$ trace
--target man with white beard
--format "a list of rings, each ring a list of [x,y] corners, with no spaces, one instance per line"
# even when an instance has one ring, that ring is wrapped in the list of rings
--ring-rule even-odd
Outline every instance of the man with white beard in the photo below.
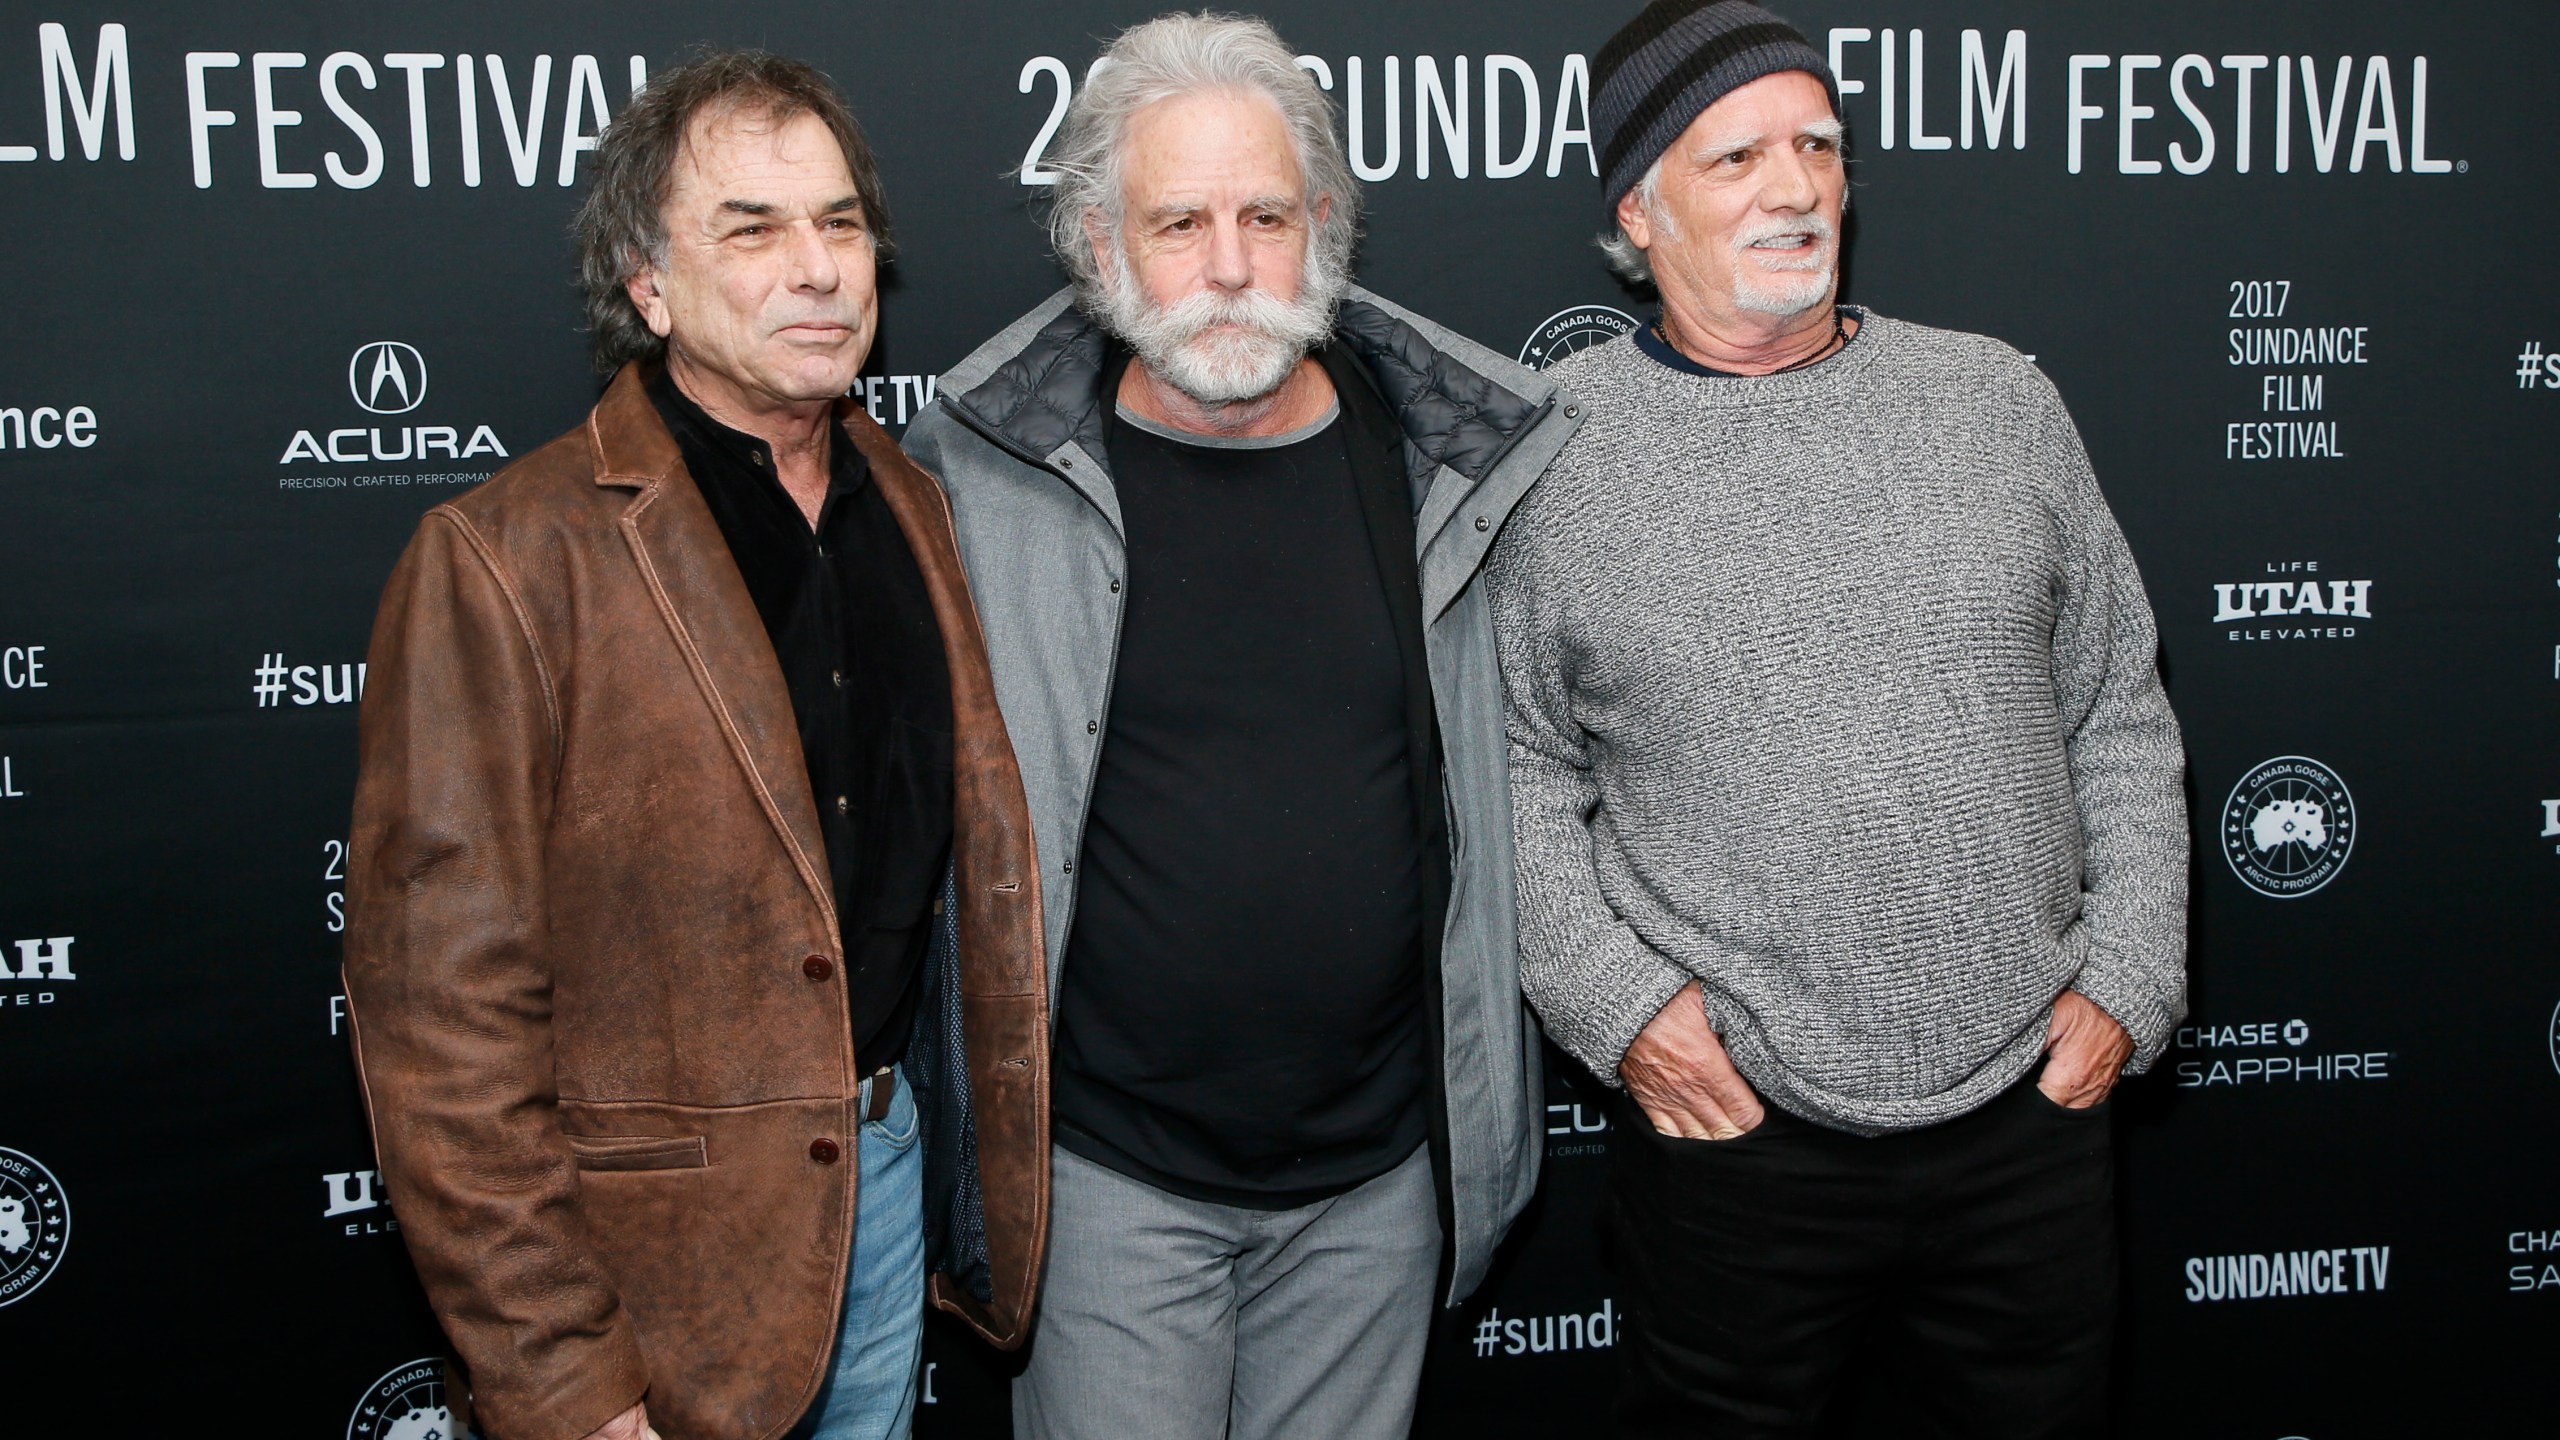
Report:
[[[2101,1434],[2117,1273],[2107,1095],[2157,1058],[2183,1013],[2187,844],[2179,734],[2155,668],[2156,634],[2139,575],[2055,387],[2009,346],[1835,304],[1845,174],[1836,86],[1818,50],[1755,4],[1656,0],[1595,55],[1593,108],[1615,263],[1662,295],[1656,323],[1556,367],[1593,416],[1511,520],[1487,572],[1510,708],[1524,982],[1551,1036],[1625,1097],[1614,1110],[1612,1199],[1622,1331],[1621,1435],[1813,1436],[1851,1372],[1889,1376],[1896,1432],[1976,1438]]]
[[[1549,381],[1347,283],[1360,203],[1324,95],[1262,21],[1176,14],[1123,33],[1077,96],[1061,135],[1052,240],[1074,282],[949,373],[905,445],[945,483],[1033,811],[1046,937],[1054,1022],[1051,1247],[1030,1361],[1015,1390],[1016,1434],[1033,1437],[1402,1437],[1408,1431],[1438,1273],[1451,1303],[1471,1290],[1535,1183],[1544,1095],[1518,980],[1501,690],[1479,568],[1509,509],[1564,443],[1582,412]]]

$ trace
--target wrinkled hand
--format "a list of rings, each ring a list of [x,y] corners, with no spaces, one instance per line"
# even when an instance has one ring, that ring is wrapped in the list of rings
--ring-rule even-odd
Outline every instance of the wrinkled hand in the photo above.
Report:
[[[2047,1058],[2037,1087],[2057,1104],[2073,1109],[2091,1108],[2108,1097],[2135,1048],[2127,1032],[2100,1007],[2076,991],[2065,991],[2056,1002],[2044,1048]]]
[[[663,1440],[648,1422],[644,1404],[636,1403],[632,1407],[614,1417],[589,1435],[585,1440]]]
[[[1631,1042],[1619,1066],[1621,1079],[1660,1133],[1692,1139],[1730,1140],[1759,1125],[1767,1114],[1762,1103],[1732,1063],[1704,1012],[1697,983],[1684,985]]]

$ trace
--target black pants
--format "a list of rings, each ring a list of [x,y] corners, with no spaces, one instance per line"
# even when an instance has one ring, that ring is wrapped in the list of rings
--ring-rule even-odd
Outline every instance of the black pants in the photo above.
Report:
[[[1835,1400],[1854,1383],[1881,1385],[1892,1434],[1986,1440],[2103,1434],[2117,1276],[2109,1106],[2067,1111],[2042,1095],[2029,1077],[1971,1115],[1920,1131],[1869,1139],[1829,1130],[1771,1108],[1764,1124],[1729,1142],[1665,1137],[1622,1095],[1614,1119],[1611,1213],[1626,1328],[1619,1342],[1621,1434],[1633,1437],[1806,1437],[1820,1435]]]

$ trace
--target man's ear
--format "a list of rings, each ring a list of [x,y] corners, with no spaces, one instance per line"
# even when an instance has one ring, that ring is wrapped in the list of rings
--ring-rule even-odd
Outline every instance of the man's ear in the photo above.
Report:
[[[663,339],[671,333],[672,325],[670,308],[663,294],[663,277],[655,267],[643,266],[630,272],[623,281],[627,295],[652,333]]]
[[[1083,217],[1083,224],[1091,249],[1097,277],[1106,291],[1111,288],[1116,268],[1111,264],[1109,247],[1112,241],[1093,209],[1088,208]]]
[[[1637,189],[1631,189],[1620,197],[1616,206],[1616,216],[1620,229],[1637,248],[1649,251],[1651,244],[1650,223]]]

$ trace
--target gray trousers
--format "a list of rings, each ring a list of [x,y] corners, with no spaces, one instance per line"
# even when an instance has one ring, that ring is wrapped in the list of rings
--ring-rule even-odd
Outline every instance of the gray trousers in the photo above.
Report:
[[[1441,1236],[1427,1146],[1387,1174],[1327,1201],[1279,1212],[1236,1208],[1177,1197],[1061,1150],[1054,1150],[1047,1268],[1026,1369],[1012,1388],[1016,1440],[1400,1440],[1409,1433],[1432,1314]]]

